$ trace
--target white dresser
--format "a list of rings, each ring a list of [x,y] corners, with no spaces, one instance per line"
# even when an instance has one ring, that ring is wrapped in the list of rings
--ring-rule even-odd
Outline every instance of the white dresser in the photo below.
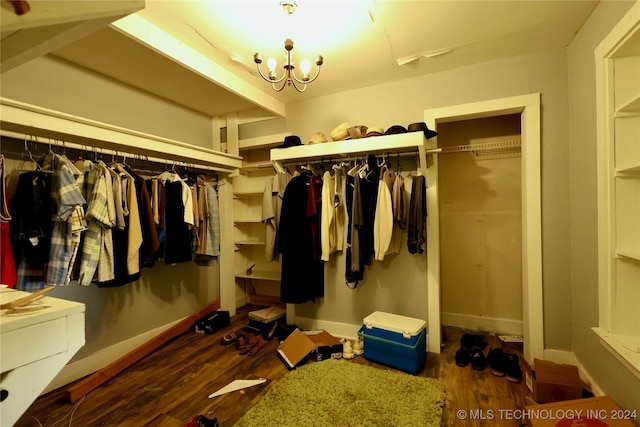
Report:
[[[7,310],[0,310],[0,391],[2,399],[0,403],[0,427],[11,427],[73,356],[85,344],[85,305],[81,303],[45,296],[30,306],[43,306],[40,310],[24,313],[18,312],[13,314]],[[10,302],[30,294],[0,287],[0,303]]]

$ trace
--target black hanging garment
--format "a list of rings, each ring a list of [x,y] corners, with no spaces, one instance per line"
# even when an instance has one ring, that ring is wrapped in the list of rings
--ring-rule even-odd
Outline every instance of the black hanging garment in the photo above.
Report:
[[[352,288],[357,287],[358,282],[364,278],[364,270],[361,257],[360,244],[360,231],[362,223],[362,214],[360,190],[360,180],[359,176],[354,176],[346,175],[346,189],[345,193],[348,216],[347,233],[347,246],[345,264],[345,281],[348,286]]]
[[[282,255],[281,290],[281,301],[295,304],[313,300],[324,295],[324,265],[320,258],[320,221],[322,180],[309,174],[305,174],[292,178],[287,186],[283,198],[278,239],[278,250]]]
[[[165,226],[164,259],[165,264],[170,264],[189,261],[193,260],[193,250],[192,233],[188,225],[184,220],[184,208],[182,196],[182,182],[178,181],[174,182],[165,182],[164,186],[165,194],[164,204]]]
[[[426,241],[425,234],[427,211],[426,202],[426,182],[425,177],[420,175],[413,177],[413,181],[409,208],[408,231],[407,244],[408,242],[408,251],[412,254],[422,254],[425,249],[425,245]]]

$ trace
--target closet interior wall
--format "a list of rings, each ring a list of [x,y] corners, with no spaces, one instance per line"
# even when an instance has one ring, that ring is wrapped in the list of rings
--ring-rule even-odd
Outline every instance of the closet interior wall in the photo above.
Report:
[[[87,287],[72,283],[67,286],[56,287],[49,295],[60,298],[84,303],[86,307],[86,345],[79,350],[70,363],[79,361],[79,369],[85,375],[149,340],[182,318],[192,314],[202,307],[220,298],[219,263],[208,266],[200,266],[191,261],[167,265],[160,259],[152,268],[143,267],[138,280],[120,287],[98,288],[94,283]],[[27,141],[26,145],[36,159],[51,150],[58,154],[64,154],[73,161],[79,157],[102,159],[106,163],[125,161],[136,172],[144,176],[152,176],[171,168],[178,169],[189,164],[169,160],[153,162],[140,156],[130,155],[124,159],[123,153],[110,150],[88,147],[84,150],[73,149],[59,141],[50,141],[45,138],[38,138],[38,143]],[[9,201],[13,197],[20,169],[34,167],[25,150],[25,141],[2,136],[0,140],[0,150],[5,157]],[[203,174],[212,180],[219,171],[190,168],[191,171]],[[92,356],[89,366],[82,366],[88,356]],[[55,379],[50,388],[56,387]]]
[[[438,156],[440,225],[440,252],[442,303],[442,324],[451,326],[510,334],[523,335],[522,241],[521,162],[519,150],[496,155],[489,152],[446,152],[453,147],[520,139],[520,115],[502,116],[438,124],[438,144],[447,154]]]

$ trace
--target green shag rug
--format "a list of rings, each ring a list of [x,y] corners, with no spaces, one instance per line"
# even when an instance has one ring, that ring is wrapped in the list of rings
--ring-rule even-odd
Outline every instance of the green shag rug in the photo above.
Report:
[[[408,374],[361,365],[345,360],[327,360],[320,362],[310,362],[288,373],[272,387],[266,395],[236,423],[234,427],[292,426],[296,427],[349,426],[419,426],[440,427],[445,394],[443,384],[436,379],[413,376]]]

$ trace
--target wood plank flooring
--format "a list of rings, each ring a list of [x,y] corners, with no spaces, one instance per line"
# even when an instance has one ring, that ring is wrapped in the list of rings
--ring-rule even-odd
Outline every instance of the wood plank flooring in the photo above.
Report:
[[[255,356],[239,355],[234,345],[223,346],[218,343],[224,334],[242,328],[242,323],[247,321],[247,313],[256,307],[245,307],[233,318],[230,326],[215,334],[205,335],[188,332],[174,339],[73,404],[65,401],[67,386],[38,398],[15,425],[16,427],[49,426],[65,418],[56,425],[86,426],[181,427],[199,413],[217,419],[222,427],[230,427],[269,390],[271,386],[288,371],[276,354],[277,340],[273,339]],[[418,375],[439,378],[445,386],[446,398],[443,414],[443,426],[483,426],[510,427],[527,425],[507,411],[519,410],[529,403],[524,384],[509,383],[506,379],[493,376],[488,368],[483,371],[473,371],[470,365],[464,368],[456,366],[454,357],[464,330],[446,328],[443,332],[443,353],[439,354],[428,353],[426,366]],[[207,396],[236,379],[256,379],[263,377],[269,380],[264,384],[211,399]],[[521,354],[522,344],[503,344],[494,336],[486,334],[485,354],[493,347],[502,346],[505,351]],[[358,357],[347,363],[360,363],[385,369],[390,368],[368,361],[363,357]],[[457,411],[464,411],[466,419],[460,417]]]

